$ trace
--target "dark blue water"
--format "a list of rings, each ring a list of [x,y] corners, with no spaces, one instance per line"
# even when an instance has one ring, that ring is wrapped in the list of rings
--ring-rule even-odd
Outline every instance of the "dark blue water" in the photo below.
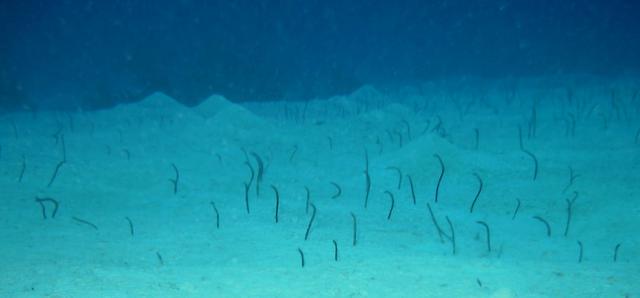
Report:
[[[167,1],[1,1],[0,9],[0,107],[12,109],[25,107],[36,108],[92,109],[111,106],[118,102],[136,101],[154,91],[162,91],[188,105],[196,104],[212,93],[219,93],[234,101],[286,99],[297,100],[347,93],[367,83],[380,85],[417,80],[475,76],[497,78],[562,74],[594,74],[612,76],[637,72],[640,62],[636,53],[640,52],[640,2],[619,0],[597,1],[379,1],[246,1]]]

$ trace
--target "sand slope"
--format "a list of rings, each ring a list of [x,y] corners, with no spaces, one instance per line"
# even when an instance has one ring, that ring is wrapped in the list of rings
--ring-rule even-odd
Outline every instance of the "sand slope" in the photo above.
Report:
[[[640,144],[636,133],[640,125],[640,103],[637,80],[627,79],[536,78],[514,82],[434,82],[379,90],[368,85],[352,94],[324,100],[235,104],[216,94],[192,109],[159,92],[139,102],[97,112],[47,112],[8,114],[0,117],[0,255],[0,296],[7,297],[548,297],[634,297],[640,294],[637,230],[640,226]],[[449,236],[448,218],[454,227],[456,254],[447,235],[441,240],[426,205],[430,204],[440,228]],[[317,212],[307,241],[303,239],[312,213],[307,211],[305,186]],[[365,210],[365,151],[371,183],[368,206]],[[441,170],[436,154],[442,158],[446,168],[435,203],[435,191]],[[566,237],[567,201],[576,197]],[[54,219],[52,201],[36,202],[36,198],[53,198],[60,204]],[[357,246],[353,246],[352,212],[357,218]],[[491,252],[487,248],[486,229],[478,221],[490,226]],[[482,181],[482,190],[471,214],[470,207]],[[275,220],[276,188],[279,196],[278,224]],[[258,188],[258,157],[264,166]],[[245,185],[248,181],[249,215],[245,203]],[[334,261],[334,239],[338,245],[339,261]],[[548,238],[542,218],[549,223],[552,235]],[[533,180],[535,162],[529,152],[538,162],[537,177]],[[300,248],[304,253],[305,267],[301,269]],[[522,136],[523,151],[519,146],[518,127]],[[583,257],[579,260],[579,241],[583,246]],[[388,218],[392,195],[394,210]],[[519,214],[512,216],[519,200]],[[614,263],[615,245],[620,244]],[[51,177],[62,160],[55,178]]]

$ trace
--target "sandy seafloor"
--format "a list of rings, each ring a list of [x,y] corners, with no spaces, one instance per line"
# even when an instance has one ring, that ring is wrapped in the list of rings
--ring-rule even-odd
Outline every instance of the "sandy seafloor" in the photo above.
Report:
[[[379,88],[366,86],[349,95],[311,101],[234,104],[217,95],[194,107],[186,107],[158,92],[139,102],[100,111],[30,111],[0,115],[0,297],[640,297],[640,141],[637,135],[640,124],[640,80],[629,78],[562,77],[495,81],[464,80]],[[254,178],[249,189],[250,214],[246,214],[244,183],[250,182],[250,166],[257,172],[256,154],[263,160],[264,170],[258,197]],[[306,185],[317,212],[307,241],[303,238],[312,212],[306,213]],[[365,150],[369,156],[370,198],[365,210]],[[60,203],[54,219],[51,202],[44,202],[46,220],[35,198],[53,198]],[[435,154],[440,155],[446,167],[436,203],[434,195],[441,169]],[[535,155],[540,165],[534,181],[534,160],[519,147],[518,126],[522,135],[523,149]],[[442,242],[427,209],[428,203],[445,235]],[[279,222],[275,223],[275,195],[271,185],[280,191]],[[446,216],[455,230],[456,251],[453,255]],[[576,196],[566,237],[567,202]],[[478,176],[484,184],[472,214],[469,209],[479,185]],[[357,245],[353,245],[351,212],[357,217]],[[480,220],[490,227],[491,252],[487,250],[486,231]],[[173,193],[174,163],[181,176]],[[387,217],[391,203],[389,191],[396,201],[390,221]],[[412,202],[408,175],[413,180],[416,204]],[[533,216],[548,220],[551,234],[548,238],[545,224]],[[50,177],[66,153],[54,182]],[[219,230],[211,203],[219,210]],[[305,255],[305,268],[301,267],[299,247]],[[339,257],[335,262],[333,240],[337,242]],[[583,245],[583,257],[579,263],[579,240]],[[135,232],[132,236],[127,218],[131,220]],[[518,199],[522,204],[513,219]],[[338,198],[335,184],[343,189]],[[570,185],[570,167],[575,179]]]

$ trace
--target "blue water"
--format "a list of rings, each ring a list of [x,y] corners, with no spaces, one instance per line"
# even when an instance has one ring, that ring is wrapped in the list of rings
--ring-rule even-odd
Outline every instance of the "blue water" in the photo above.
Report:
[[[499,78],[533,75],[578,74],[618,75],[637,72],[640,64],[637,54],[640,50],[639,4],[634,1],[538,1],[534,3],[505,1],[403,1],[399,4],[383,1],[166,1],[4,1],[0,5],[0,32],[4,39],[0,48],[1,90],[2,106],[19,107],[24,105],[72,109],[79,107],[87,109],[111,106],[119,102],[136,101],[159,89],[189,106],[200,102],[214,92],[236,101],[271,100],[300,100],[348,93],[368,83],[387,84],[417,80],[475,76]]]
[[[5,40],[0,47],[0,270],[0,297],[638,297],[640,206],[640,100],[638,3],[619,1],[513,3],[481,1],[402,2],[368,1],[176,1],[134,2],[25,1],[0,3],[0,31]]]

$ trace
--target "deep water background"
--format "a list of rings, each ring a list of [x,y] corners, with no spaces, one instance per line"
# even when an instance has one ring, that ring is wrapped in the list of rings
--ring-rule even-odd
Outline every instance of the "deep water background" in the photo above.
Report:
[[[219,93],[234,101],[283,99],[300,100],[349,92],[365,83],[388,84],[417,80],[457,77],[511,77],[581,73],[614,76],[636,73],[640,67],[640,2],[618,0],[596,1],[462,1],[392,1],[372,0],[342,1],[310,0],[306,1],[266,0],[213,1],[199,0],[113,1],[26,1],[0,1],[0,108],[7,110],[24,108],[89,109],[108,107],[118,103],[138,100],[152,91],[162,91],[188,105],[194,105],[212,93]]]

